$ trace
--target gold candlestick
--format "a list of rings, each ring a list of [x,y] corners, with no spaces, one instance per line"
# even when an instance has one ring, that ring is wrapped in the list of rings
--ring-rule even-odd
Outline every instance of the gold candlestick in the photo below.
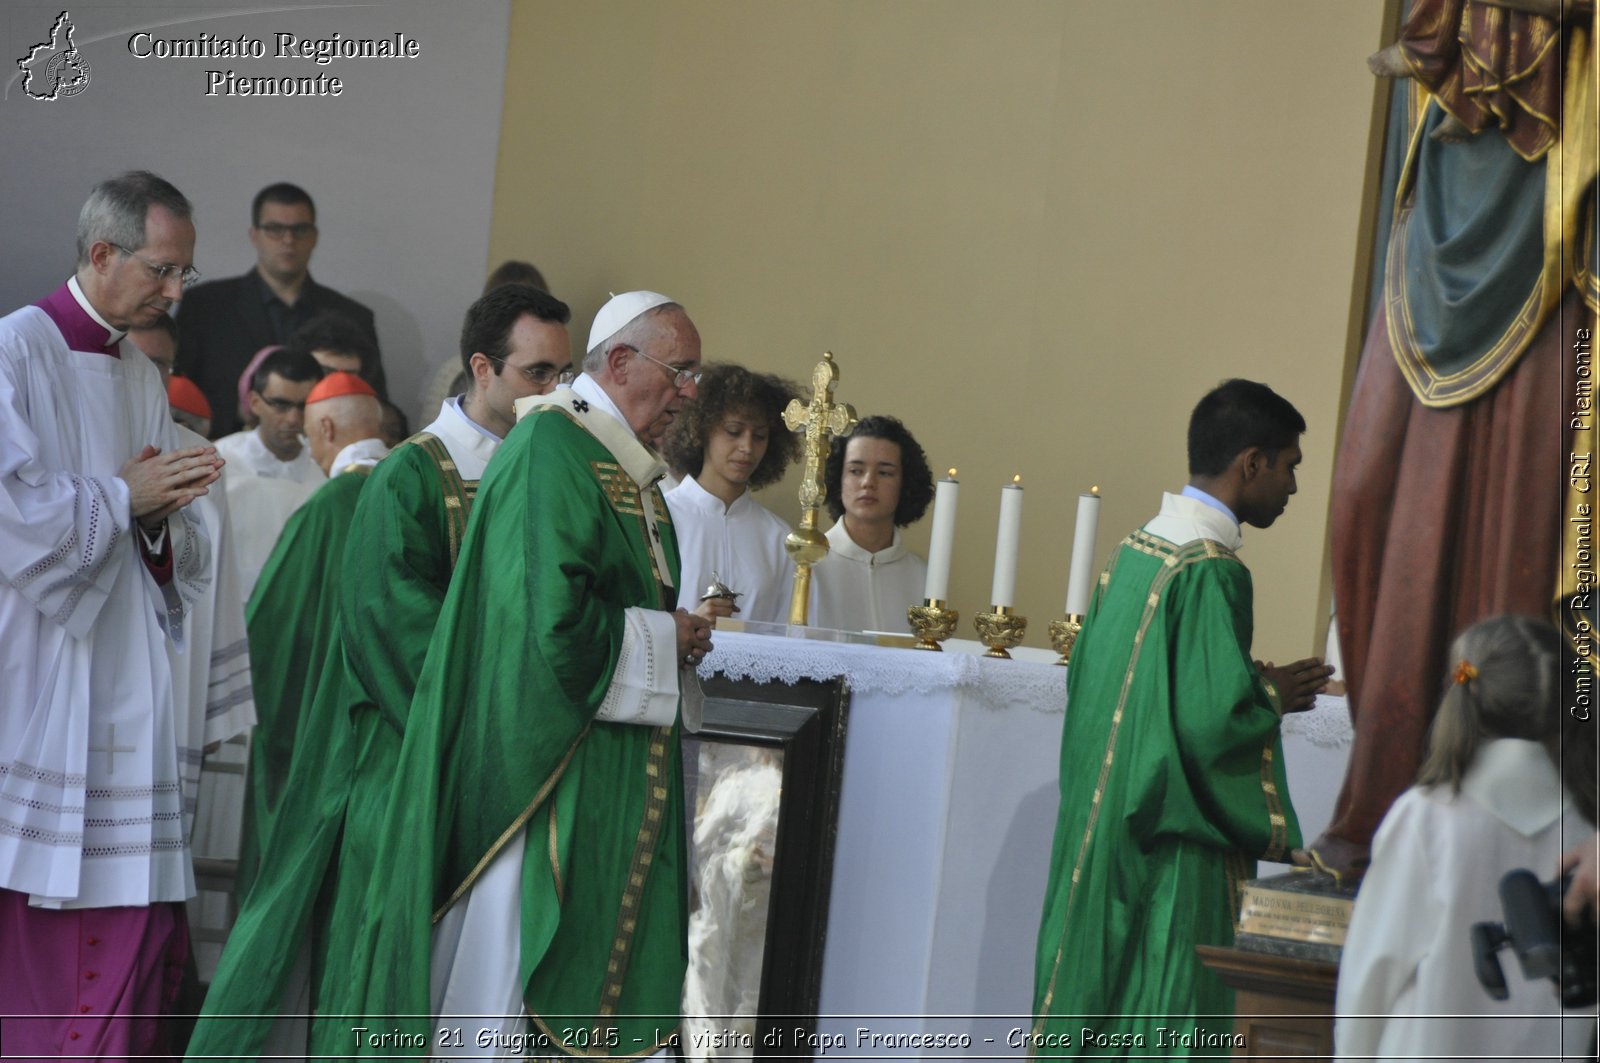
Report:
[[[1084,619],[1083,614],[1066,614],[1063,618],[1050,623],[1048,630],[1051,643],[1061,656],[1054,664],[1061,666],[1068,665],[1076,641],[1081,631]]]
[[[992,658],[1011,659],[1008,649],[1019,644],[1026,630],[1027,618],[1014,613],[1010,606],[991,606],[991,611],[977,613],[974,623],[981,640],[990,649],[983,656]]]
[[[921,605],[908,607],[907,616],[918,638],[916,649],[942,652],[941,642],[953,634],[958,624],[959,611],[947,609],[945,600],[925,599]]]

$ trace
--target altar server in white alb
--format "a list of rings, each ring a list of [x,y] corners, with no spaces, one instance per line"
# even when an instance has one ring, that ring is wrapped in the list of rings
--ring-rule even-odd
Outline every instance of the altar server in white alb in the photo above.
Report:
[[[1451,680],[1434,716],[1417,782],[1393,803],[1375,836],[1372,860],[1351,915],[1339,969],[1336,1000],[1335,1047],[1339,1060],[1594,1058],[1594,1005],[1567,1013],[1551,980],[1526,977],[1509,948],[1499,954],[1508,997],[1493,1000],[1475,975],[1475,925],[1509,921],[1500,882],[1508,873],[1525,868],[1540,882],[1552,877],[1562,853],[1580,839],[1593,837],[1596,806],[1593,721],[1576,721],[1564,711],[1563,638],[1554,626],[1537,617],[1497,616],[1479,622],[1457,637],[1450,647]],[[1569,948],[1581,934],[1594,942],[1594,927],[1565,934]]]
[[[323,374],[322,367],[308,351],[293,346],[276,349],[264,358],[251,376],[249,402],[258,426],[217,439],[215,446],[228,465],[223,484],[235,529],[235,558],[247,601],[288,520],[328,479],[304,443],[304,420],[306,399]]]
[[[204,526],[214,564],[212,581],[186,616],[184,650],[167,640],[176,718],[188,722],[191,733],[180,736],[185,800],[185,832],[193,857],[237,859],[245,792],[243,767],[248,751],[244,736],[256,723],[242,591],[232,543],[231,520],[225,489],[222,484],[189,505],[187,513]],[[208,447],[203,428],[185,424],[209,418],[209,403],[189,379],[172,375],[177,355],[177,327],[172,318],[164,313],[152,326],[131,328],[126,339],[153,363],[162,375],[181,447]],[[228,894],[208,889],[191,898],[188,908],[189,926],[198,940],[203,930],[226,930],[232,923]],[[197,941],[194,951],[200,980],[210,983],[222,945]]]
[[[26,1056],[123,1057],[164,1053],[160,1023],[146,1019],[171,1007],[188,947],[181,904],[194,890],[184,828],[186,737],[196,730],[176,717],[166,641],[182,644],[185,618],[211,578],[210,550],[202,525],[185,508],[218,479],[221,462],[211,447],[180,447],[156,366],[122,340],[126,329],[155,322],[193,278],[194,229],[187,200],[171,185],[150,173],[132,172],[97,185],[79,215],[76,276],[38,303],[0,318],[0,674],[5,677],[5,709],[0,714],[0,972],[0,1040],[6,1052]]]
[[[663,448],[667,461],[684,479],[665,494],[677,535],[681,562],[678,607],[711,618],[735,615],[742,620],[776,623],[787,620],[794,567],[782,545],[791,528],[753,498],[753,492],[780,480],[798,450],[798,439],[782,422],[783,409],[797,395],[793,386],[775,376],[755,373],[738,365],[724,364],[705,369],[699,387],[699,396],[668,429]],[[701,601],[714,578],[739,597],[714,597]]]
[[[206,732],[185,747],[192,759],[184,764],[186,786],[197,776],[202,793],[198,817],[188,824],[191,845],[197,855],[207,855],[206,841],[220,828],[214,816],[219,806],[233,806],[231,849],[224,855],[236,857],[238,816],[242,800],[242,785],[238,797],[217,790],[221,782],[215,772],[201,774],[200,749],[246,731],[256,723],[244,613],[244,600],[230,550],[231,522],[225,491],[219,489],[193,501],[185,513],[204,527],[214,563],[214,577],[188,614],[183,651],[168,639],[167,652],[173,675],[174,701],[179,718],[202,723]],[[162,376],[181,447],[209,447],[205,438],[179,421],[179,407],[172,402],[173,382],[190,383],[183,378],[170,376],[176,358],[177,330],[171,317],[163,314],[152,326],[131,328],[127,340],[154,364]],[[186,806],[186,812],[194,817],[194,808]],[[202,403],[205,396],[191,392]]]
[[[904,546],[900,529],[922,518],[933,498],[933,480],[923,449],[898,419],[880,415],[861,419],[848,437],[833,444],[826,471],[826,503],[836,522],[828,532],[829,554],[813,568],[814,605],[811,619],[814,626],[844,630],[908,631],[907,608],[922,602],[927,563]]]

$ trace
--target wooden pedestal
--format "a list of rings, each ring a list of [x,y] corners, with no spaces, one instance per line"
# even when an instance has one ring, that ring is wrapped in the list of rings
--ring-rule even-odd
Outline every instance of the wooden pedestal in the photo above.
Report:
[[[1243,1036],[1243,1044],[1231,1053],[1237,1058],[1278,1058],[1331,1057],[1333,1053],[1333,1011],[1338,965],[1231,948],[1200,946],[1196,949],[1202,962],[1236,992],[1235,1033]]]

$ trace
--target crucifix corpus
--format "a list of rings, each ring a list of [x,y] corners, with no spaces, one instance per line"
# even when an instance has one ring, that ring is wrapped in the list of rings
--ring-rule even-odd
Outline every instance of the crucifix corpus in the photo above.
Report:
[[[824,475],[833,437],[847,435],[858,421],[852,406],[832,403],[832,395],[838,379],[838,371],[831,352],[825,352],[813,371],[812,380],[813,391],[810,400],[792,399],[783,414],[784,422],[791,430],[802,434],[804,469],[798,496],[803,510],[799,527],[785,538],[785,547],[795,564],[789,623],[807,625],[811,566],[828,554],[828,540],[817,530],[819,509],[825,496]]]

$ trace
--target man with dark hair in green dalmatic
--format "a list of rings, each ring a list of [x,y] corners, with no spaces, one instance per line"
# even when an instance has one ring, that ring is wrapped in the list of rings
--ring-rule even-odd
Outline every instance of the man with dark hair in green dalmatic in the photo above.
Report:
[[[1181,494],[1165,494],[1160,514],[1122,542],[1100,578],[1070,665],[1060,773],[1061,801],[1038,949],[1030,1056],[1226,1054],[1231,1044],[1233,994],[1197,960],[1195,945],[1231,945],[1239,890],[1258,858],[1285,860],[1301,836],[1286,784],[1279,728],[1282,713],[1308,709],[1331,671],[1314,657],[1281,667],[1252,662],[1253,594],[1250,574],[1235,553],[1242,544],[1241,525],[1272,526],[1295,490],[1304,420],[1291,404],[1260,383],[1234,379],[1206,394],[1192,414],[1189,430],[1190,483]]]

